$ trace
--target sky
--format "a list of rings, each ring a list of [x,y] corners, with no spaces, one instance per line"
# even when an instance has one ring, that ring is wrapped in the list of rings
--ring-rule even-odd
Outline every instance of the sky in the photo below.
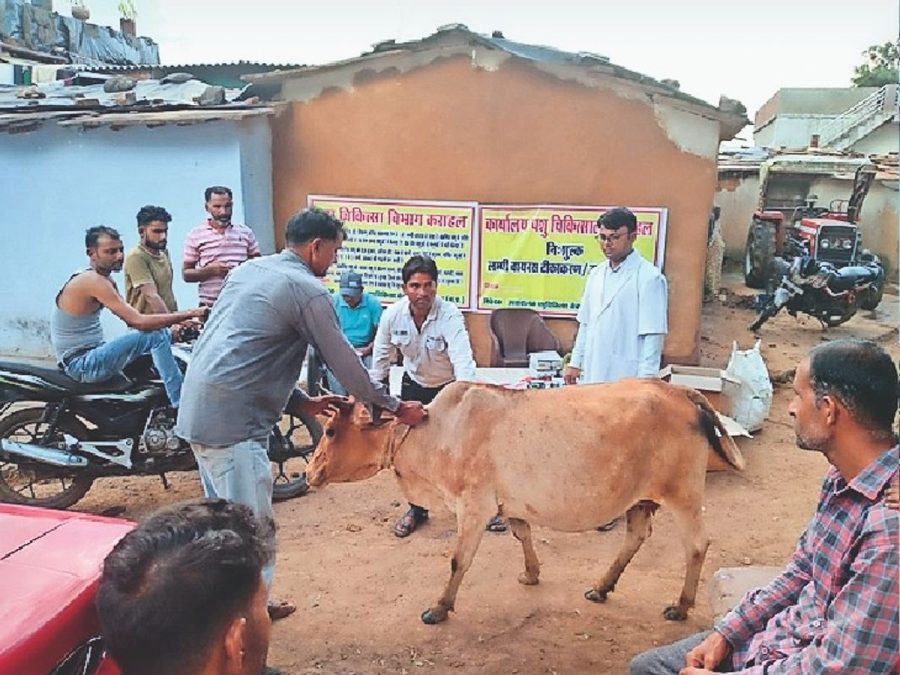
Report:
[[[225,62],[244,60],[274,63],[318,64],[357,56],[384,39],[413,40],[432,34],[438,26],[461,22],[480,34],[500,30],[509,40],[546,45],[569,51],[602,54],[617,64],[658,79],[678,79],[682,91],[717,105],[720,93],[743,102],[750,116],[781,87],[849,87],[854,66],[863,62],[862,52],[870,45],[895,40],[900,30],[898,0],[617,0],[558,0],[535,2],[528,0],[254,0],[135,0],[138,34],[152,37],[159,45],[162,64]],[[118,0],[83,0],[91,11],[91,23],[118,25]],[[54,9],[68,15],[71,0],[54,0]]]

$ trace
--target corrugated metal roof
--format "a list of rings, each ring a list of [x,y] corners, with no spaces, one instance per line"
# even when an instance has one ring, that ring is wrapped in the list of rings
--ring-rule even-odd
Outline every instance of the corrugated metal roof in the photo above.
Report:
[[[57,81],[25,87],[0,85],[0,110],[11,110],[20,111],[68,108],[101,108],[122,107],[124,95],[133,94],[135,101],[123,104],[129,106],[162,106],[167,105],[198,106],[197,99],[206,93],[211,85],[195,79],[182,83],[170,83],[164,84],[157,80],[137,80],[129,92],[106,92],[102,84],[77,86],[66,85],[64,81]],[[241,93],[241,89],[223,89],[225,102],[234,101]]]
[[[109,126],[115,128],[138,125],[157,126],[168,124],[184,125],[216,120],[239,120],[247,117],[273,114],[275,110],[272,105],[259,105],[255,98],[245,102],[239,100],[244,90],[213,87],[199,80],[194,79],[181,83],[163,83],[157,80],[136,80],[132,88],[125,92],[106,92],[102,84],[81,86],[67,85],[62,81],[24,87],[0,85],[0,129],[13,134],[34,130],[46,122],[56,122],[61,126],[77,126],[90,127]]]
[[[36,130],[46,123],[54,122],[63,127],[97,128],[102,127],[117,129],[133,126],[155,127],[169,125],[183,126],[216,121],[238,121],[251,117],[273,115],[275,111],[274,107],[232,108],[206,108],[195,110],[166,109],[162,110],[118,112],[90,111],[57,111],[26,114],[0,114],[0,132],[15,133],[24,133]]]
[[[289,63],[271,63],[240,60],[235,62],[201,63],[130,65],[112,65],[95,68],[98,72],[114,72],[119,73],[152,70],[165,70],[170,71],[181,70],[189,72],[193,68],[251,67],[261,69],[259,71],[279,69],[295,69],[301,67],[305,64]]]

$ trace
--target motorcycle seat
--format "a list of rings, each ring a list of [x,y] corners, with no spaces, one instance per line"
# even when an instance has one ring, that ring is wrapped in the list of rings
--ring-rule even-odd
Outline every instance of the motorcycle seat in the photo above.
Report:
[[[877,280],[877,272],[871,268],[859,266],[848,266],[836,270],[829,280],[828,287],[834,291],[844,291],[852,289],[861,284]]]
[[[73,394],[108,393],[121,393],[132,387],[133,383],[123,375],[118,375],[110,379],[94,383],[82,383],[72,379],[57,367],[45,367],[26,362],[0,361],[0,370],[21,375],[33,375],[49,383],[65,389]]]

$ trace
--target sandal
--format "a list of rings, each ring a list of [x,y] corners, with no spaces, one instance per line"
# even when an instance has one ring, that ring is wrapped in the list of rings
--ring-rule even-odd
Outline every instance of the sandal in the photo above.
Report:
[[[411,508],[397,521],[393,529],[394,534],[399,538],[405,538],[411,534],[424,522],[428,519],[428,515],[420,516],[415,509]]]
[[[508,527],[506,523],[499,514],[493,517],[487,524],[485,529],[490,532],[498,533],[502,533],[507,531]]]
[[[283,600],[279,601],[269,601],[267,608],[269,616],[272,621],[283,619],[295,612],[297,608],[293,603],[287,600]]]

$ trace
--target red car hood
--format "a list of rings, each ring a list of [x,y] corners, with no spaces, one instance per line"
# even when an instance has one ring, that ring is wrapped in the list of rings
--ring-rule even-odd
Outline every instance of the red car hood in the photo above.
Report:
[[[0,504],[0,672],[21,674],[36,673],[46,674],[71,650],[99,631],[93,602],[103,559],[121,537],[135,526],[133,522],[82,514]]]

